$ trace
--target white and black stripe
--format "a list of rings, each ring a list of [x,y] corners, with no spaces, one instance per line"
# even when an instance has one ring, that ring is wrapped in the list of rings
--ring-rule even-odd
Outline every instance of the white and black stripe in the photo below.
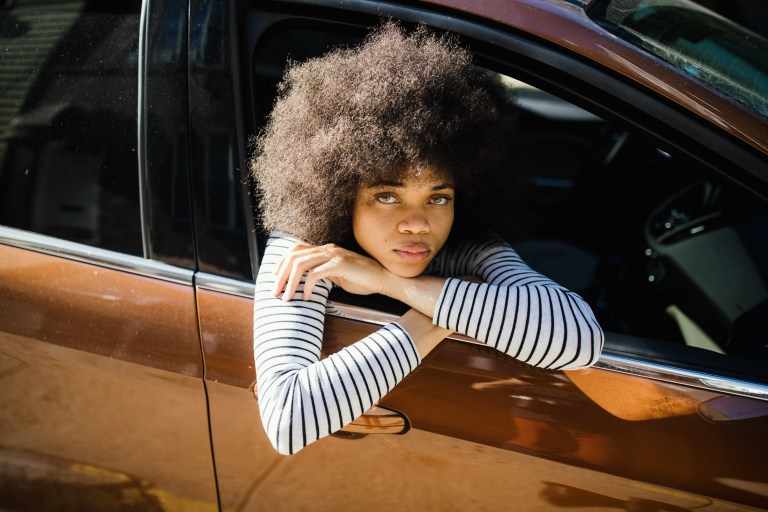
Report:
[[[308,444],[345,426],[377,402],[420,363],[420,357],[409,334],[398,323],[391,323],[356,343],[320,361],[324,320],[331,283],[324,279],[316,285],[310,300],[295,299],[285,303],[273,295],[275,265],[298,241],[275,235],[269,239],[256,284],[254,311],[254,355],[258,384],[259,407],[263,424],[274,447],[282,454],[294,453]],[[574,369],[589,366],[596,361],[602,348],[603,335],[589,307],[580,297],[530,269],[502,239],[491,237],[479,242],[468,242],[444,248],[431,264],[427,273],[444,276],[477,275],[486,282],[480,285],[449,277],[438,300],[433,318],[437,325],[468,335],[529,364],[552,369]]]
[[[584,368],[596,363],[603,345],[603,334],[589,306],[578,296],[528,267],[511,247],[500,238],[493,236],[478,242],[466,242],[443,250],[428,269],[428,273],[446,276],[477,275],[485,282],[481,284],[449,278],[438,300],[433,319],[436,324],[477,339],[517,359],[535,366],[557,370]]]

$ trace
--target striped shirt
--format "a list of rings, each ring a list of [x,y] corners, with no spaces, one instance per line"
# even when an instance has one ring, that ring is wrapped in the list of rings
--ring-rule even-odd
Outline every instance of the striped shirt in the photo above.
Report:
[[[258,386],[257,390],[261,419],[270,440],[279,453],[292,454],[314,441],[339,430],[369,409],[421,362],[410,334],[395,321],[359,341],[324,359],[320,358],[326,309],[332,284],[327,280],[318,281],[309,300],[302,300],[303,280],[294,299],[287,303],[273,296],[274,270],[277,263],[298,241],[294,239],[275,236],[269,238],[256,282],[254,309],[254,355]],[[578,296],[529,268],[509,245],[497,236],[478,241],[447,245],[430,264],[424,274],[444,276],[476,275],[485,282],[479,284],[448,277],[438,299],[433,318],[435,324],[476,339],[519,360],[539,367],[557,370],[585,368],[597,362],[603,343],[603,334],[588,305]]]

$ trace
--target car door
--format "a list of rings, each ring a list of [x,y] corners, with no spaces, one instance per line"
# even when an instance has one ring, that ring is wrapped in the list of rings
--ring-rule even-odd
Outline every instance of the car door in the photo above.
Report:
[[[499,74],[517,96],[521,108],[520,157],[527,164],[520,177],[521,195],[511,202],[507,235],[530,264],[588,297],[607,333],[605,353],[594,369],[575,372],[550,372],[534,369],[468,339],[448,338],[356,425],[287,457],[276,454],[263,433],[253,392],[255,380],[251,349],[252,274],[241,259],[212,256],[196,278],[214,452],[222,507],[237,510],[334,510],[345,508],[416,510],[544,510],[567,507],[667,510],[765,508],[768,485],[761,454],[766,452],[765,366],[752,358],[688,346],[687,341],[710,337],[680,333],[707,323],[696,318],[702,290],[680,291],[683,282],[665,279],[682,259],[648,234],[658,220],[663,227],[681,192],[703,180],[713,180],[740,201],[747,200],[762,241],[764,204],[727,177],[732,167],[705,169],[698,132],[733,145],[704,126],[685,132],[693,123],[665,100],[568,50],[554,46],[518,27],[504,29],[499,23],[512,8],[490,3],[486,6],[497,19],[493,24],[463,13],[426,4],[362,3],[344,7],[288,2],[232,6],[204,27],[207,34],[229,34],[230,47],[218,46],[217,58],[192,68],[201,75],[222,79],[214,98],[201,84],[192,119],[198,133],[194,147],[212,147],[205,133],[226,133],[218,154],[204,153],[199,162],[221,162],[219,183],[231,183],[225,194],[232,202],[209,211],[216,200],[204,185],[216,165],[199,166],[197,181],[199,243],[238,256],[249,243],[255,269],[261,240],[247,206],[245,220],[215,227],[232,203],[250,204],[247,188],[239,193],[237,183],[246,183],[246,141],[267,114],[286,58],[301,59],[319,55],[335,44],[354,44],[383,16],[457,33],[474,50],[479,64]],[[328,315],[323,350],[327,355],[357,340],[396,317],[397,308],[380,300],[335,294],[336,315]],[[574,38],[603,35],[574,2],[554,2],[537,10],[530,1],[518,6],[538,27],[551,25],[549,31],[572,30]],[[696,238],[691,246],[683,238],[671,242],[684,251],[712,251],[717,239]],[[721,256],[734,265],[740,256],[760,257],[760,243]],[[642,59],[608,36],[600,43],[623,57]],[[209,11],[199,9],[200,19],[211,20]],[[747,286],[743,275],[735,288]],[[221,74],[232,77],[231,88]]]
[[[186,101],[159,101],[170,86],[186,83],[182,37],[161,48],[163,30],[183,37],[186,24],[185,9],[169,11],[162,2],[132,3],[57,2],[9,3],[0,10],[2,109],[0,148],[0,446],[0,507],[4,510],[218,510],[209,432],[193,281],[194,264],[185,162],[174,157],[186,152],[184,125]],[[163,68],[162,78],[139,81],[142,72]],[[182,203],[173,209],[171,198]]]

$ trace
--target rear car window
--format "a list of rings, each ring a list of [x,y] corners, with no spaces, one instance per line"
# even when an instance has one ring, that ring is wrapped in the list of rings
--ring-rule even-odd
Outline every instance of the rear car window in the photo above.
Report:
[[[0,11],[0,47],[3,63],[0,70],[0,224],[134,255],[142,255],[137,155],[136,151],[139,17],[141,1],[17,3]]]

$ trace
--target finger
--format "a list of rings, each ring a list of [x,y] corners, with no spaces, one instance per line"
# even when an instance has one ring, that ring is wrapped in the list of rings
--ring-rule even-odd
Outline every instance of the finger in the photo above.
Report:
[[[276,266],[273,270],[273,274],[277,275],[284,270],[286,265],[290,265],[290,261],[297,255],[301,255],[305,251],[316,247],[305,244],[297,243],[284,255],[281,257]]]
[[[323,254],[316,254],[310,253],[294,259],[290,269],[290,273],[285,284],[285,288],[282,299],[287,302],[293,298],[305,273],[326,262],[328,258]]]
[[[307,276],[304,282],[303,292],[302,296],[304,300],[310,300],[312,293],[317,282],[321,278],[316,269],[313,269],[307,272]]]
[[[314,288],[317,282],[324,278],[328,278],[333,273],[332,270],[335,267],[333,259],[312,269],[307,272],[307,276],[304,283],[303,294],[303,299],[308,300],[311,298]]]
[[[301,257],[314,247],[304,244],[296,244],[290,251],[281,258],[273,271],[273,275],[275,276],[274,288],[273,290],[274,296],[278,296],[283,292],[287,280],[297,258]]]
[[[277,296],[281,294],[285,288],[286,282],[290,275],[290,271],[293,266],[293,258],[291,254],[287,254],[280,260],[278,268],[275,272],[274,295]]]

